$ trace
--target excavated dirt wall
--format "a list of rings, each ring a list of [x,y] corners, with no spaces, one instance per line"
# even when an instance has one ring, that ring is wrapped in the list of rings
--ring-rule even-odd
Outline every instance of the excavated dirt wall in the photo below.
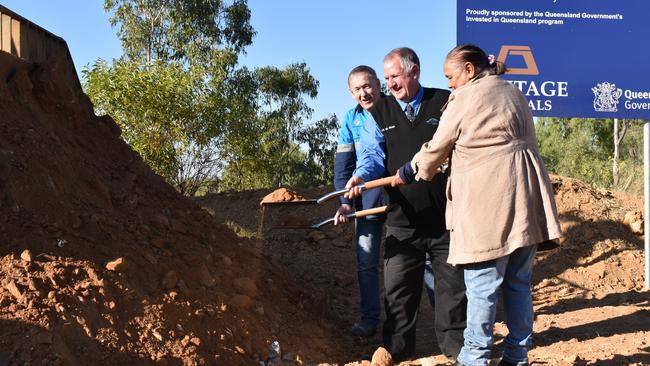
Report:
[[[316,301],[308,288],[298,287],[282,268],[264,259],[256,242],[239,238],[194,203],[170,188],[120,137],[120,130],[110,117],[97,117],[76,76],[65,42],[1,7],[3,49],[8,38],[10,52],[0,51],[0,189],[0,365],[178,364],[252,365],[269,359],[269,344],[276,339],[283,347],[283,362],[288,365],[349,359],[333,328],[311,312]],[[37,37],[49,38],[41,54],[23,46],[38,43]],[[6,19],[13,34],[7,38]]]

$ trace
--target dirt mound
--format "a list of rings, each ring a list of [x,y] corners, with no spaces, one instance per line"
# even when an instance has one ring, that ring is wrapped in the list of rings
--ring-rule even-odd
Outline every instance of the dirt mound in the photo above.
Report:
[[[299,201],[306,200],[303,196],[294,191],[290,189],[284,188],[280,188],[268,194],[261,200],[260,204],[262,205],[266,203],[278,202]]]
[[[269,344],[277,339],[282,346],[285,365],[347,358],[331,325],[320,322],[311,312],[313,296],[295,284],[282,268],[267,261],[261,254],[258,243],[238,237],[194,203],[179,195],[158,176],[120,138],[120,130],[109,117],[95,117],[88,99],[68,73],[62,73],[66,60],[31,64],[0,51],[0,179],[2,186],[0,201],[0,364],[193,364],[250,365],[269,358]]]

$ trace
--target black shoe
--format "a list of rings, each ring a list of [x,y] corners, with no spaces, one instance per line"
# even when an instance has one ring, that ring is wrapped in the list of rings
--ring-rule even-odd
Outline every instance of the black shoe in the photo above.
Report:
[[[351,328],[351,333],[353,336],[360,337],[370,338],[376,334],[376,326],[367,325],[362,323],[357,323]]]
[[[499,366],[518,366],[518,364],[516,363],[510,362],[503,359],[501,359],[498,365]],[[529,364],[525,364],[526,366]]]

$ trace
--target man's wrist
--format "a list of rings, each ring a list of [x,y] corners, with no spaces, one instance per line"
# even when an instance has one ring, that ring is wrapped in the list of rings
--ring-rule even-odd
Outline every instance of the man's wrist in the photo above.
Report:
[[[400,177],[402,181],[408,184],[414,181],[415,177],[415,173],[411,165],[411,162],[409,161],[401,167],[398,171]]]

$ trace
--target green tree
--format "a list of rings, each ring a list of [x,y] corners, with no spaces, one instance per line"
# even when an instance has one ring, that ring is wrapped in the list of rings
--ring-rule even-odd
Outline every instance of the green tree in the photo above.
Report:
[[[208,64],[212,61],[215,52],[227,50],[236,55],[243,51],[245,47],[251,44],[255,33],[250,23],[250,11],[245,0],[236,0],[229,4],[222,0],[105,0],[104,9],[113,14],[110,20],[112,26],[118,26],[118,35],[127,58],[148,61],[155,59],[167,61],[179,61]]]
[[[244,69],[239,71],[238,78],[244,80],[240,84],[252,85],[257,91],[256,98],[250,101],[258,113],[237,121],[226,138],[226,144],[230,150],[226,159],[228,167],[223,176],[223,187],[230,189],[274,187],[283,185],[296,186],[305,186],[328,183],[331,179],[332,161],[334,154],[334,137],[337,121],[335,117],[326,118],[310,125],[305,125],[304,121],[311,117],[312,109],[307,106],[305,98],[315,98],[319,84],[310,74],[305,63],[291,64],[284,69],[272,67],[263,67],[251,71]]]
[[[250,25],[250,12],[245,0],[236,0],[229,3],[219,0],[154,1],[150,0],[105,0],[104,8],[112,13],[111,24],[117,27],[124,51],[123,57],[111,65],[101,60],[83,71],[85,88],[99,113],[109,113],[122,129],[124,138],[154,170],[183,193],[191,195],[207,189],[236,189],[270,187],[281,185],[309,185],[325,183],[331,168],[324,154],[330,152],[332,141],[325,138],[333,124],[321,121],[306,127],[304,122],[311,117],[312,111],[306,101],[317,96],[318,84],[304,63],[293,64],[283,69],[264,67],[253,70],[237,67],[238,57],[252,41],[255,32]],[[311,133],[320,135],[324,140],[319,144],[309,137]]]
[[[639,159],[643,140],[639,138],[641,132],[641,124],[634,121],[626,121],[629,125],[625,140],[621,141],[618,169],[622,176],[620,183],[614,184],[612,165],[614,154],[614,122],[610,119],[588,119],[574,118],[570,119],[556,118],[540,118],[536,125],[536,130],[540,151],[547,167],[550,172],[560,175],[578,178],[598,188],[624,190],[629,190],[638,193],[637,187],[642,185],[640,171],[642,167],[642,158]]]
[[[210,89],[177,63],[168,63],[156,61],[147,64],[126,60],[115,61],[111,67],[105,61],[99,60],[89,69],[83,70],[85,80],[86,92],[91,95],[98,113],[111,115],[121,127],[124,140],[131,145],[156,172],[163,176],[182,193],[191,195],[196,193],[200,186],[201,179],[218,173],[222,168],[218,163],[216,151],[223,134],[220,128],[224,125],[219,119],[221,114],[217,112],[220,108],[215,102]]]

